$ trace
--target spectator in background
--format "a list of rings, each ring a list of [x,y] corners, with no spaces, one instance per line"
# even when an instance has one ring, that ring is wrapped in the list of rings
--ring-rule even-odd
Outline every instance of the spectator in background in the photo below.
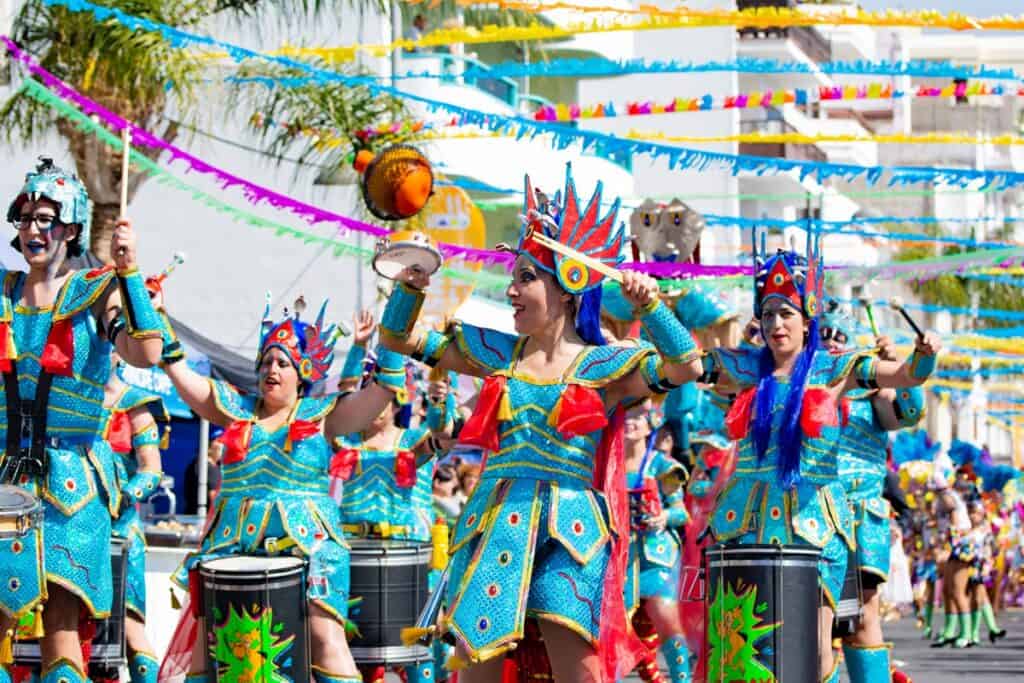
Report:
[[[458,465],[459,495],[462,504],[464,504],[480,480],[481,469],[480,465],[466,462]]]
[[[408,41],[419,41],[423,36],[426,31],[426,20],[424,16],[418,13],[415,16],[405,36]],[[406,51],[413,53],[418,52],[420,48],[413,46],[406,48]]]
[[[433,477],[433,500],[435,510],[438,516],[443,518],[452,526],[461,512],[464,499],[459,497],[459,480],[457,470],[453,466],[445,464],[437,467]]]
[[[197,514],[198,508],[198,468],[201,464],[207,468],[207,511],[212,510],[215,499],[220,487],[220,460],[223,454],[223,444],[218,438],[210,441],[207,453],[205,458],[198,458],[185,472],[185,499],[184,514]]]

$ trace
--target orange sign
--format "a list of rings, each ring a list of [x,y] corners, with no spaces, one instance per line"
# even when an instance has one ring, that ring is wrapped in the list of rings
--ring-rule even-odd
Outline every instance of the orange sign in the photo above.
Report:
[[[422,222],[421,230],[437,242],[445,242],[483,249],[486,243],[486,227],[483,215],[463,189],[450,186],[435,187],[435,192],[420,215]],[[456,309],[471,293],[473,288],[471,284],[441,275],[433,284],[425,302],[422,317],[428,324],[437,322]],[[480,270],[481,264],[467,262],[459,267],[470,270]]]

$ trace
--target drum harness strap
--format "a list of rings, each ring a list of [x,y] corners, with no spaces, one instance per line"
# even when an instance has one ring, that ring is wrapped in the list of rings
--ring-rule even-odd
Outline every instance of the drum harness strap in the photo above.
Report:
[[[5,458],[0,473],[0,482],[17,484],[23,475],[41,478],[46,476],[48,468],[46,447],[57,447],[59,440],[55,437],[47,438],[47,410],[53,375],[44,369],[39,372],[35,395],[32,400],[22,400],[20,396],[17,363],[13,358],[10,371],[3,373],[4,389],[6,400],[7,425]],[[8,279],[3,289],[4,302],[9,310],[13,309],[11,289],[13,282]]]

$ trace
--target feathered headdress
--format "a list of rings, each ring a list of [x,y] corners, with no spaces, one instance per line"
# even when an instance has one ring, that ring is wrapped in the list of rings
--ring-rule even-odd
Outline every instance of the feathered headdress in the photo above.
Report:
[[[777,298],[790,304],[812,319],[820,313],[823,297],[824,273],[820,250],[820,236],[817,231],[809,230],[805,256],[793,251],[780,250],[770,258],[766,252],[764,232],[761,236],[761,243],[758,249],[756,226],[753,233],[754,281],[754,315],[760,319],[762,307],[767,300]]]
[[[577,295],[598,287],[604,278],[603,274],[568,256],[556,253],[532,237],[538,232],[574,250],[614,268],[624,261],[625,227],[616,220],[620,202],[617,198],[604,217],[600,216],[602,187],[599,183],[586,207],[582,209],[571,174],[571,167],[567,166],[563,205],[559,194],[552,200],[532,188],[529,176],[525,178],[524,228],[518,251],[529,256],[537,266],[554,275],[565,291]]]
[[[261,326],[261,337],[257,365],[261,360],[265,353],[272,348],[278,348],[285,352],[298,372],[300,380],[307,386],[315,384],[325,378],[334,357],[334,345],[339,333],[337,326],[333,325],[326,327],[324,321],[327,303],[323,302],[315,323],[305,323],[300,318],[306,307],[306,302],[301,296],[294,302],[294,314],[289,316],[286,308],[284,319],[276,324],[270,319],[271,307],[268,294],[268,300]]]

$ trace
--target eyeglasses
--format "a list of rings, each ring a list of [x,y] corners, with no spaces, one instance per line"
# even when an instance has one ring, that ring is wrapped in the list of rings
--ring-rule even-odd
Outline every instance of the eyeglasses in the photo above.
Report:
[[[33,223],[40,232],[45,232],[50,230],[57,226],[63,224],[58,220],[56,215],[45,213],[37,213],[29,215],[22,215],[11,223],[19,230],[28,230]]]

